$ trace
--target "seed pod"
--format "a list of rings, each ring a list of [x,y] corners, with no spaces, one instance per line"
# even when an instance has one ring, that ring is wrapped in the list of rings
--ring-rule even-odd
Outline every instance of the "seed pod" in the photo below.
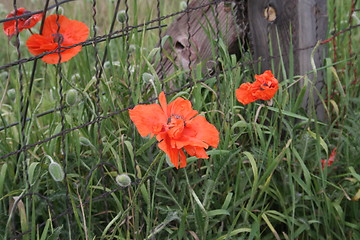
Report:
[[[136,46],[134,44],[130,44],[132,45],[129,45],[129,53],[133,53],[136,49]]]
[[[85,146],[89,146],[93,147],[93,146],[89,139],[88,139],[84,137],[80,136],[79,141],[81,145]]]
[[[9,75],[8,72],[4,71],[5,72],[1,72],[0,75],[0,79],[4,81],[7,80]]]
[[[81,78],[79,73],[76,73],[72,75],[71,78],[72,82],[78,82],[76,81],[80,80],[80,78]]]
[[[187,3],[185,1],[181,1],[179,5],[180,6],[180,10],[185,10],[187,7]]]
[[[124,23],[126,20],[127,19],[126,12],[125,10],[120,10],[117,15],[117,19],[120,23]]]
[[[10,100],[15,100],[16,96],[16,91],[13,87],[11,90],[10,88],[7,92],[7,94]]]
[[[119,174],[121,175],[117,175],[115,181],[116,179],[117,184],[122,187],[127,187],[131,184],[131,180],[129,176],[126,174]]]
[[[154,78],[152,74],[145,72],[144,74],[143,72],[142,78],[144,82],[149,82],[150,80],[154,80]]]
[[[77,90],[73,89],[71,89],[67,91],[66,96],[66,103],[70,106],[74,105],[76,104],[78,99],[78,95]]]
[[[45,156],[52,162],[49,165],[48,170],[53,179],[58,182],[63,180],[65,175],[62,167],[58,163],[53,160],[51,156],[47,155]]]

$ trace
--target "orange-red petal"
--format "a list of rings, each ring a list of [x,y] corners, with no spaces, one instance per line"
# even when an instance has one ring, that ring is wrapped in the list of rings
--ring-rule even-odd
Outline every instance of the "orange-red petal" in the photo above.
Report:
[[[335,160],[336,152],[337,148],[334,148],[330,155],[328,159],[323,159],[321,160],[322,168],[323,169],[324,169],[326,164],[329,166],[331,166]]]
[[[210,124],[203,116],[199,115],[194,118],[186,123],[186,128],[184,129],[182,138],[176,140],[176,146],[179,148],[189,145],[193,146],[198,147],[208,148],[208,146],[217,147],[219,142],[219,133],[215,126]]]
[[[210,146],[217,147],[219,142],[219,133],[215,127],[211,124],[202,116],[199,115],[194,118],[186,123],[186,126],[183,131],[181,138],[176,139],[170,138],[169,143],[171,147],[179,149],[185,147],[205,148],[206,150]]]
[[[199,113],[197,111],[192,109],[192,105],[191,102],[180,97],[179,97],[173,101],[174,102],[169,103],[168,108],[167,106],[169,116],[178,116],[182,117],[183,120],[187,121],[191,119],[193,117]]]
[[[255,75],[256,80],[253,84],[256,89],[258,89],[254,92],[254,96],[259,99],[266,100],[270,100],[274,96],[278,89],[278,80],[275,78],[270,70],[266,70],[263,74],[259,75]]]
[[[208,159],[209,157],[204,149],[205,148],[200,147],[196,147],[190,145],[183,147],[190,156],[194,156],[198,158]]]
[[[259,90],[255,91],[253,95],[255,96],[255,98],[263,100],[269,100],[273,98],[276,93],[278,89],[278,88],[277,84],[276,87],[263,89],[264,90]]]
[[[36,34],[34,34],[30,36],[27,41],[26,44],[30,53],[36,55],[38,55],[43,53],[46,51],[53,51],[57,48],[57,44],[55,43],[50,39],[49,38],[42,35]]]
[[[168,116],[169,116],[167,110],[167,103],[165,95],[163,91],[159,94],[158,101],[159,99],[159,103],[161,107],[162,108],[165,115]]]
[[[169,156],[170,160],[176,168],[181,168],[186,166],[186,157],[182,149],[173,148],[171,147],[169,142],[169,138],[166,138],[158,144],[158,147],[162,150]]]
[[[69,60],[80,52],[82,48],[82,46],[77,46],[72,48],[71,48],[64,51],[60,53],[61,57],[61,59],[60,61],[60,57],[58,53],[54,53],[46,55],[41,60],[49,64],[55,64],[64,62],[69,61]]]
[[[129,110],[130,119],[133,121],[138,130],[140,134],[140,135],[144,137],[150,135],[148,134],[152,134],[156,135],[160,133],[162,129],[164,124],[166,124],[167,120],[167,118],[159,104],[152,104],[148,105],[138,105],[134,107],[135,108]]]
[[[238,89],[236,89],[236,97],[238,101],[244,105],[248,104],[257,100],[257,99],[254,95],[253,97],[254,90],[253,85],[250,83],[242,83]]]
[[[268,70],[264,71],[264,73],[259,75],[255,75],[256,82],[257,81],[263,82],[270,81],[275,81],[275,80],[277,81],[273,74],[271,70]]]

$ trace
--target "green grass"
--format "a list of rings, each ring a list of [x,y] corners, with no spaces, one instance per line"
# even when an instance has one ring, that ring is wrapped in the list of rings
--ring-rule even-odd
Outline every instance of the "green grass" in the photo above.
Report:
[[[243,82],[253,81],[253,70],[248,66],[239,66],[237,62],[247,62],[250,58],[247,53],[242,60],[230,56],[220,47],[219,51],[223,72],[216,76],[209,78],[199,71],[194,71],[191,78],[195,85],[167,96],[168,102],[179,96],[191,100],[194,108],[219,130],[221,139],[218,148],[209,150],[209,160],[198,160],[193,157],[188,158],[188,167],[179,170],[169,167],[166,155],[157,148],[155,139],[141,138],[125,110],[101,121],[72,131],[65,135],[64,142],[58,137],[31,148],[17,160],[16,155],[0,160],[0,225],[0,238],[5,239],[31,229],[22,239],[216,239],[360,239],[360,227],[359,200],[352,200],[360,188],[360,117],[359,82],[353,85],[355,70],[359,70],[359,60],[348,53],[349,32],[338,36],[337,62],[334,62],[331,43],[325,69],[327,89],[325,99],[330,121],[322,124],[313,119],[315,113],[305,114],[299,105],[302,99],[295,91],[299,86],[295,81],[305,76],[291,76],[287,79],[281,79],[281,86],[271,107],[261,101],[243,106],[235,100],[235,90]],[[128,43],[124,37],[109,42],[108,59],[99,85],[101,114],[105,116],[139,103],[148,101],[161,91],[161,83],[155,75],[153,86],[142,74],[154,72],[151,61],[158,38],[158,30],[138,33],[132,31]],[[73,59],[62,65],[64,95],[70,89],[77,89],[77,103],[71,106],[64,102],[65,129],[70,129],[97,119],[95,65],[95,54],[92,46],[87,46]],[[29,102],[28,122],[24,131],[27,143],[32,144],[61,132],[61,115],[58,111],[36,119],[35,115],[60,106],[59,77],[56,67],[39,61]],[[18,66],[0,71],[0,98],[1,126],[20,121],[21,102]],[[140,24],[157,17],[156,1],[139,1],[130,1],[130,25]],[[64,13],[70,18],[85,21],[92,30],[92,2],[83,0],[64,5]],[[22,140],[21,125],[0,131],[0,155],[15,151]],[[99,34],[107,34],[112,16],[114,1],[102,1],[98,5],[98,20]],[[337,30],[347,29],[350,1],[336,2]],[[0,51],[0,66],[18,59],[16,50],[10,43]],[[49,171],[51,161],[58,163],[66,172],[66,180],[55,181]],[[27,95],[33,62],[22,64],[25,97]],[[180,10],[177,1],[162,1],[162,16]],[[132,184],[125,188],[118,187],[115,176],[126,172],[132,178]],[[320,159],[326,159],[335,146],[338,152],[333,165],[322,170]],[[169,78],[177,88],[187,84],[185,74],[180,71]],[[352,30],[354,56],[360,52],[355,40],[360,37],[359,29]],[[106,47],[106,42],[97,44],[100,60]],[[24,31],[20,35],[21,43],[25,42],[30,33]],[[21,48],[22,57],[31,57],[23,44]],[[126,65],[129,45],[134,46],[129,58],[130,66]],[[18,196],[22,197],[16,209],[12,207]],[[1,33],[0,39],[5,45],[8,39]],[[329,11],[330,28],[332,25],[333,11]],[[43,1],[33,1],[39,10]],[[122,29],[122,24],[116,23],[115,30]],[[61,153],[63,145],[66,152],[66,160]],[[164,85],[166,92],[171,92],[168,83]],[[333,1],[329,1],[329,9],[334,9]],[[79,8],[85,10],[75,15]],[[97,133],[100,125],[100,141]],[[26,8],[33,10],[30,4]],[[121,9],[126,9],[122,2]]]

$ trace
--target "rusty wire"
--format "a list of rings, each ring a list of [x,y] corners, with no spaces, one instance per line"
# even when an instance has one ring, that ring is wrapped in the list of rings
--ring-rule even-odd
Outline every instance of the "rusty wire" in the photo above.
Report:
[[[90,121],[72,128],[66,129],[58,133],[40,141],[30,144],[23,146],[23,148],[6,154],[1,156],[0,155],[0,160],[4,159],[36,146],[45,143],[62,135],[62,134],[66,134],[93,124],[97,122],[97,119]],[[271,60],[286,56],[283,53],[282,55],[272,56],[265,58],[259,58],[259,59],[246,62],[241,62],[237,64],[237,65],[233,67],[228,69],[223,70],[226,71],[232,70],[237,68]],[[100,120],[104,120],[112,117],[133,108],[136,105],[131,105],[124,108],[111,112],[106,115],[103,115],[99,117]],[[192,86],[195,83],[191,82],[189,82],[182,87],[167,93],[170,94],[177,93]],[[221,73],[217,73],[213,76],[207,76],[202,79],[195,82],[198,83],[204,82],[209,79],[215,76],[215,77]],[[158,98],[152,98],[148,100],[137,104],[146,104],[153,103]],[[308,47],[294,50],[295,52],[310,49],[316,47],[313,45]],[[49,111],[52,112],[54,111]]]

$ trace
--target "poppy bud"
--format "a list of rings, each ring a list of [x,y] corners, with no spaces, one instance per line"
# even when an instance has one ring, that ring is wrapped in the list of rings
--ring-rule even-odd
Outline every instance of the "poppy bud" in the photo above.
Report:
[[[152,60],[156,57],[159,56],[159,52],[160,48],[155,48],[151,50],[148,56],[148,59]]]
[[[6,80],[8,77],[8,72],[4,71],[5,72],[1,72],[0,75],[0,79],[2,80]]]
[[[110,61],[106,61],[104,64],[104,69],[108,69],[112,66],[111,65]]]
[[[144,74],[143,72],[142,78],[144,82],[149,82],[150,80],[153,81],[154,79],[153,75],[149,73],[145,72]]]
[[[129,176],[126,174],[119,174],[121,175],[117,175],[115,181],[116,179],[117,184],[122,187],[127,187],[131,184],[131,180]]]
[[[13,87],[11,90],[10,88],[7,92],[7,94],[10,100],[15,100],[16,96],[16,91]]]
[[[63,7],[59,6],[50,13],[53,14],[64,15],[64,11]]]
[[[71,80],[74,82],[78,82],[76,81],[80,80],[81,76],[80,78],[80,74],[76,73],[71,76]]]
[[[58,163],[54,162],[50,163],[48,170],[54,180],[60,182],[58,181],[62,181],[64,178],[64,172],[62,168]]]
[[[89,139],[86,138],[81,136],[79,139],[81,145],[86,146],[93,146],[91,142],[90,143]]]
[[[77,90],[73,89],[71,89],[67,91],[66,96],[66,103],[70,106],[75,105],[77,103],[78,97]]]
[[[131,53],[135,51],[136,50],[136,46],[134,44],[130,44],[132,45],[129,45],[129,53]]]
[[[65,175],[63,170],[61,166],[56,162],[53,160],[51,156],[47,155],[45,156],[52,162],[49,165],[48,170],[53,179],[58,182],[63,180]]]
[[[124,10],[120,10],[117,15],[117,19],[120,23],[124,23],[125,22],[127,18],[126,11]]]
[[[179,5],[180,5],[180,10],[185,10],[187,7],[187,3],[185,1],[181,1]]]

